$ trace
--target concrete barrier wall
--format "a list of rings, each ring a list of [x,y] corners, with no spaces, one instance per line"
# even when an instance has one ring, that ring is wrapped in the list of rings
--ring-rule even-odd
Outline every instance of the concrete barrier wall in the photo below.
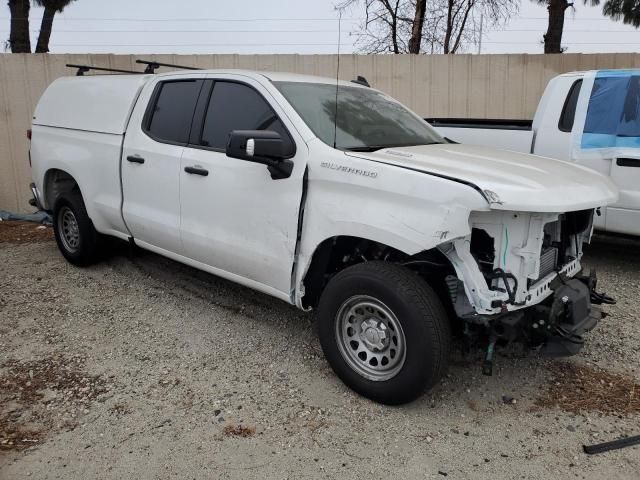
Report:
[[[344,55],[340,57],[340,77],[348,80],[362,74],[375,87],[395,97],[423,116],[481,118],[532,118],[547,81],[557,74],[570,71],[600,68],[625,68],[640,67],[640,54],[576,54],[542,55],[511,54],[505,55]],[[143,70],[134,60],[140,56],[118,55],[0,54],[0,209],[25,212],[33,209],[28,206],[30,174],[27,155],[28,145],[26,134],[35,105],[48,84],[60,76],[74,75],[75,71],[64,67],[67,62],[136,70]],[[151,58],[161,62],[208,68],[238,68],[259,70],[286,71],[325,76],[335,76],[337,55],[159,55]]]

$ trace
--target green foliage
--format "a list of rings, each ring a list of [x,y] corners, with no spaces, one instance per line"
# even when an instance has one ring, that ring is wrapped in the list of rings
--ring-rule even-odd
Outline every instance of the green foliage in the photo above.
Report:
[[[604,3],[603,10],[603,14],[617,21],[621,20],[626,24],[630,24],[637,28],[640,27],[640,0],[608,0]]]
[[[37,6],[46,8],[53,9],[58,12],[62,12],[67,6],[75,0],[33,0],[33,3]]]

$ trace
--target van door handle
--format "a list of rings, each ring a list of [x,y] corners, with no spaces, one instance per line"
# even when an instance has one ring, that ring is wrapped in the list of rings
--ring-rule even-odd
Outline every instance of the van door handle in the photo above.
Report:
[[[617,158],[615,163],[619,166],[624,167],[631,167],[640,168],[640,159],[624,158]]]
[[[188,166],[183,169],[186,173],[198,175],[203,176],[208,176],[209,172],[205,169],[197,167]]]
[[[127,161],[134,163],[143,164],[144,164],[145,160],[145,159],[138,155],[129,155],[131,156],[127,156]]]

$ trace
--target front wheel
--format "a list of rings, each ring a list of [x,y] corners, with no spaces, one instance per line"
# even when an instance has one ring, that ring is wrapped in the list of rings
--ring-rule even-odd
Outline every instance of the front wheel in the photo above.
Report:
[[[447,368],[450,340],[449,323],[443,306],[430,286],[416,274],[402,266],[381,262],[368,262],[347,268],[333,278],[323,292],[318,308],[319,334],[322,347],[326,357],[336,374],[353,390],[376,401],[387,404],[400,404],[412,401],[437,382]]]

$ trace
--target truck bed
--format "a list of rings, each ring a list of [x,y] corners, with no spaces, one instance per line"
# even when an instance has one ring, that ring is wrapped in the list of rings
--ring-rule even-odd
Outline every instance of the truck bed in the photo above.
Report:
[[[473,128],[492,129],[515,130],[532,130],[532,120],[520,119],[477,119],[455,118],[426,118],[424,119],[434,127]]]
[[[508,119],[474,119],[452,118],[425,118],[441,135],[456,142],[465,144],[486,146],[526,153],[531,153],[534,136],[532,126],[532,120]]]

